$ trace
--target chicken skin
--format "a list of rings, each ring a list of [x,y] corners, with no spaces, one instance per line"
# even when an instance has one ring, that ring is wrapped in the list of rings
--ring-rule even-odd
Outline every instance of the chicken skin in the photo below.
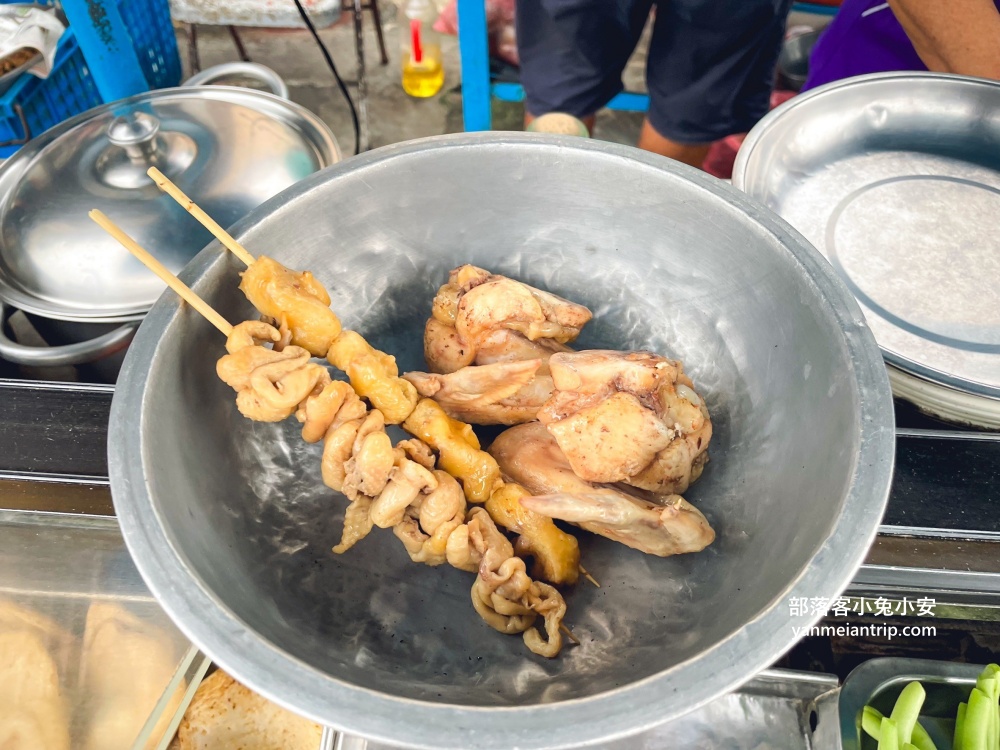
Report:
[[[711,423],[706,406],[683,371],[681,363],[647,352],[592,351],[554,354],[548,362],[554,386],[553,395],[537,413],[538,420],[545,425],[576,474],[585,481],[603,483],[623,482],[657,494],[682,493],[700,475],[711,436]]]
[[[576,338],[593,315],[587,308],[533,287],[470,265],[464,265],[450,272],[448,283],[441,287],[434,299],[431,317],[425,329],[425,357],[432,372],[443,374],[453,372],[466,366],[499,361],[516,345],[519,353],[506,360],[538,358],[546,349],[550,353]],[[531,349],[535,356],[523,356],[525,348]],[[516,338],[503,332],[516,333]]]
[[[534,422],[510,428],[497,437],[489,451],[496,459],[505,477],[523,486],[534,496],[520,498],[521,505],[537,513],[576,524],[587,530],[646,553],[663,557],[702,550],[714,540],[715,533],[700,511],[677,494],[659,496],[626,486],[600,486],[580,478],[561,451],[555,439],[541,423]]]

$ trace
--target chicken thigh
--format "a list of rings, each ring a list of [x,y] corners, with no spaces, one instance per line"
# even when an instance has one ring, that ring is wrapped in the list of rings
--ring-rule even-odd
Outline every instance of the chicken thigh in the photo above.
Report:
[[[504,476],[526,488],[535,496],[520,498],[523,506],[540,514],[573,523],[587,530],[649,554],[664,556],[701,551],[714,540],[715,533],[700,511],[677,494],[658,496],[631,487],[617,486],[600,486],[582,479],[575,473],[553,437],[541,423],[533,422],[510,428],[497,437],[489,451],[496,459]]]
[[[698,396],[679,362],[647,352],[590,351],[554,354],[548,361],[554,387],[553,395],[536,414],[539,421],[545,425],[575,473],[584,481],[604,483],[622,482],[659,494],[683,493],[701,473],[711,435],[711,422],[703,400]]]

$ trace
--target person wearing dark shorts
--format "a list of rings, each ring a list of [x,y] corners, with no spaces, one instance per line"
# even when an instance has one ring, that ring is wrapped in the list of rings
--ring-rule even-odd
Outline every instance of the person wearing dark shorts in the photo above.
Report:
[[[545,113],[560,112],[579,117],[592,131],[595,113],[623,89],[621,75],[636,46],[651,10],[656,14],[645,69],[650,102],[638,146],[699,167],[712,142],[734,133],[747,132],[767,111],[790,0],[516,0],[516,30],[522,81],[526,95],[526,124]]]

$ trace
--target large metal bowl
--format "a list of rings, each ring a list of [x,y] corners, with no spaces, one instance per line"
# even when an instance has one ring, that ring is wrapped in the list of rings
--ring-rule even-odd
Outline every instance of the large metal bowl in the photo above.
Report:
[[[568,593],[569,624],[582,642],[552,661],[532,656],[518,639],[497,634],[480,621],[470,605],[471,576],[457,570],[413,565],[391,533],[377,531],[345,556],[333,556],[345,502],[320,484],[318,448],[300,442],[295,424],[254,424],[242,418],[213,368],[224,343],[217,331],[168,292],[149,313],[128,355],[114,400],[110,437],[112,491],[125,538],[148,585],[185,633],[237,678],[277,702],[346,731],[396,744],[432,748],[549,748],[588,744],[640,731],[689,711],[750,678],[796,642],[794,628],[818,617],[793,618],[789,597],[832,598],[845,588],[872,541],[888,495],[894,442],[890,393],[880,354],[855,301],[817,253],[787,225],[736,190],[693,170],[637,150],[579,139],[509,134],[445,136],[377,150],[312,176],[254,212],[235,231],[249,250],[313,272],[328,287],[342,321],[397,357],[403,369],[422,367],[421,333],[435,289],[458,263],[476,263],[590,305],[596,316],[578,343],[583,347],[648,348],[682,358],[714,415],[713,461],[688,496],[706,513],[719,536],[705,553],[661,560],[581,533],[583,559],[602,587],[585,584]],[[254,314],[237,289],[240,264],[213,244],[193,260],[183,277],[231,321]]]

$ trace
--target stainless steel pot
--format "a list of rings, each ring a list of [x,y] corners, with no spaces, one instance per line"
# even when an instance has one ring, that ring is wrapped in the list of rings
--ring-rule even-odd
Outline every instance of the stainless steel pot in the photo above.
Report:
[[[638,150],[579,138],[498,133],[445,136],[375,150],[309,178],[249,214],[234,230],[252,254],[268,253],[293,267],[312,270],[327,287],[342,321],[397,357],[401,369],[423,368],[422,331],[434,291],[453,266],[471,261],[590,305],[596,316],[579,341],[581,347],[648,348],[682,358],[714,416],[712,463],[688,496],[706,513],[719,536],[703,554],[660,559],[581,533],[583,560],[603,586],[580,585],[568,593],[568,623],[582,642],[551,661],[530,655],[518,638],[501,636],[478,619],[468,599],[472,578],[459,570],[414,565],[393,535],[377,531],[344,556],[332,555],[346,502],[321,485],[319,448],[302,443],[295,421],[267,425],[242,419],[214,367],[225,343],[215,329],[168,291],[147,315],[128,354],[113,402],[108,459],[115,507],[129,548],[150,589],[184,632],[235,677],[275,701],[347,732],[406,747],[498,749],[567,747],[598,743],[668,721],[743,683],[786,651],[818,614],[794,617],[789,598],[834,598],[847,586],[874,536],[888,496],[895,445],[887,373],[857,303],[815,250],[788,225],[738,191],[700,172]],[[237,288],[240,264],[213,243],[186,267],[181,278],[233,322],[255,315]]]
[[[207,69],[176,89],[159,90],[95,108],[52,129],[30,142],[0,168],[0,300],[6,304],[1,323],[6,321],[8,309],[22,309],[50,347],[27,347],[11,340],[0,330],[0,358],[35,367],[91,364],[92,379],[115,381],[123,352],[146,312],[165,287],[86,218],[90,208],[100,208],[147,245],[173,270],[178,271],[211,236],[157,189],[145,174],[150,165],[159,167],[226,226],[248,211],[305,176],[339,160],[339,151],[333,136],[319,118],[287,100],[287,87],[273,71],[253,63],[233,63]],[[266,84],[276,95],[240,88],[200,86],[234,74]]]

